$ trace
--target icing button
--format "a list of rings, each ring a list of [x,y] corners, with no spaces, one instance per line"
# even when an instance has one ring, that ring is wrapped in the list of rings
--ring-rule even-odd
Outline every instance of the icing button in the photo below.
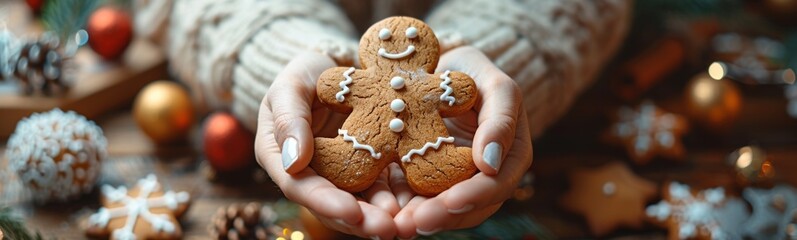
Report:
[[[401,119],[395,118],[389,122],[389,126],[390,130],[397,133],[403,131],[404,127],[404,123]]]
[[[398,113],[403,111],[405,108],[405,102],[401,99],[395,99],[391,102],[390,107],[393,111]]]
[[[405,83],[405,79],[401,77],[397,76],[391,79],[390,84],[392,88],[397,90],[403,88]]]

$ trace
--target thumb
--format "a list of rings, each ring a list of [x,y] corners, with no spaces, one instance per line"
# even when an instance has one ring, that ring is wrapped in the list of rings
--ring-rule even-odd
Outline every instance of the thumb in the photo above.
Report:
[[[479,89],[480,98],[474,107],[478,113],[478,127],[473,138],[473,154],[474,162],[481,172],[490,175],[498,174],[504,158],[510,150],[515,138],[515,132],[522,99],[520,89],[514,81],[497,67],[482,53],[478,49],[471,47],[462,47],[451,50],[441,57],[439,69],[444,68],[456,69],[471,76]]]
[[[318,77],[325,69],[336,66],[328,56],[312,52],[308,52],[300,55],[293,59],[276,78],[265,98],[272,113],[274,137],[281,151],[281,157],[283,168],[289,173],[294,174],[304,169],[310,162],[314,148],[313,132],[311,128],[312,116],[311,106],[316,96],[315,84]]]

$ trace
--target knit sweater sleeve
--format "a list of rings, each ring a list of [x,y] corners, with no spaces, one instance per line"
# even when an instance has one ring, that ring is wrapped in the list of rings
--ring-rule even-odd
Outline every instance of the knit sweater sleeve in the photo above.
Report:
[[[291,58],[305,50],[313,50],[329,55],[340,65],[352,65],[356,55],[355,30],[341,10],[327,1],[318,0],[160,0],[136,0],[136,26],[140,34],[160,43],[167,55],[172,73],[189,87],[198,105],[204,110],[228,109],[251,130],[256,130],[258,106],[274,79]]]
[[[464,45],[471,45],[481,50],[500,68],[517,82],[523,93],[523,101],[530,123],[532,136],[537,137],[550,125],[567,111],[568,107],[598,74],[602,66],[612,55],[624,37],[630,13],[630,0],[596,0],[592,1],[572,0],[447,0],[428,16],[427,21],[436,32],[444,50]]]

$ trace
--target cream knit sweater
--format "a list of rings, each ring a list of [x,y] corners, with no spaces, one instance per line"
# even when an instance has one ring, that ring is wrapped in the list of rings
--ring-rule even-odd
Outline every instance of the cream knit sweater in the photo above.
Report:
[[[358,34],[349,19],[357,20],[357,26],[363,28],[378,20],[391,15],[413,15],[420,18],[434,4],[434,9],[425,19],[436,32],[444,50],[464,45],[471,45],[481,50],[499,67],[516,81],[522,90],[533,137],[539,136],[547,126],[563,115],[578,95],[594,78],[622,41],[630,14],[630,0],[448,0],[435,4],[422,0],[341,0],[335,1],[313,0],[136,0],[136,32],[162,44],[167,53],[173,73],[190,87],[200,106],[206,109],[228,109],[253,131],[256,127],[259,104],[275,77],[293,56],[307,48],[330,55],[339,65],[352,65],[356,59]]]

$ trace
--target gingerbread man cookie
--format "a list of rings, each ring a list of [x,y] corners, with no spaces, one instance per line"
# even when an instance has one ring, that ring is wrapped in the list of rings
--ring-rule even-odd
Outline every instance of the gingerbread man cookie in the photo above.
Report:
[[[340,188],[352,192],[358,192],[370,187],[384,168],[393,162],[398,162],[404,171],[410,186],[416,193],[423,195],[435,195],[474,175],[477,169],[472,160],[471,147],[455,147],[453,138],[448,133],[442,117],[455,116],[470,110],[476,102],[477,90],[474,81],[464,73],[452,71],[431,74],[436,68],[440,54],[439,43],[431,28],[421,21],[410,17],[391,17],[376,23],[367,30],[361,39],[359,49],[360,61],[363,69],[340,67],[329,69],[322,73],[317,84],[317,93],[321,103],[335,111],[350,114],[334,138],[315,138],[315,154],[310,165],[319,175],[326,178]]]

